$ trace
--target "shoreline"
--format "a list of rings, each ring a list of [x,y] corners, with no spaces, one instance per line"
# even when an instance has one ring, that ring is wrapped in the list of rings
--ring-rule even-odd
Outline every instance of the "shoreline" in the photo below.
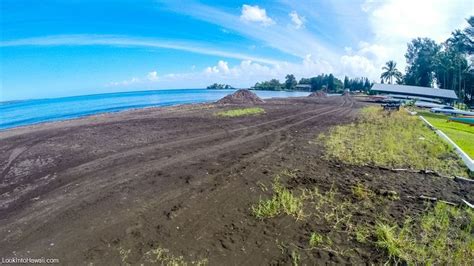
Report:
[[[86,124],[95,122],[99,123],[107,121],[91,121],[89,120],[99,119],[116,118],[121,115],[132,114],[136,112],[151,110],[152,111],[166,111],[169,109],[181,109],[189,107],[210,106],[219,106],[223,107],[233,105],[231,104],[217,104],[216,101],[206,101],[208,102],[192,103],[184,103],[160,106],[149,106],[115,111],[111,111],[89,114],[77,117],[67,118],[58,120],[44,121],[26,125],[22,125],[10,128],[0,129],[0,139],[7,138],[13,135],[11,133],[23,134],[20,132],[14,132],[18,131],[42,130],[42,127],[52,126],[56,128],[60,128],[64,126],[70,126],[71,123],[78,123],[74,126],[88,125]],[[266,101],[276,101],[281,100],[285,101],[293,99],[306,98],[303,96],[297,96],[293,97],[275,97],[266,99]]]
[[[0,139],[2,133],[9,131],[22,129],[26,129],[30,127],[38,127],[48,125],[63,123],[67,122],[93,118],[97,117],[101,117],[109,115],[116,115],[123,114],[129,112],[134,112],[142,110],[157,109],[161,109],[181,107],[199,105],[207,105],[215,103],[213,102],[203,102],[199,103],[185,103],[173,105],[154,106],[140,107],[128,109],[119,110],[115,111],[107,111],[98,113],[88,114],[83,115],[75,117],[61,119],[55,120],[43,121],[30,124],[0,129]]]
[[[193,102],[192,100],[182,103],[175,103],[172,101],[166,101],[163,103],[150,103],[149,105],[145,103],[140,104],[144,106],[134,107],[119,106],[115,107],[115,108],[120,110],[114,110],[100,109],[96,112],[92,111],[94,113],[87,113],[87,110],[78,110],[70,114],[65,113],[61,116],[52,116],[48,118],[44,119],[39,119],[31,116],[16,122],[15,121],[5,122],[5,124],[15,124],[12,126],[8,126],[0,129],[0,133],[10,130],[15,129],[49,123],[66,121],[75,119],[79,119],[93,116],[98,115],[106,114],[119,113],[127,111],[139,110],[151,108],[164,108],[168,107],[188,105],[203,104],[210,104],[214,103],[220,99],[220,98],[211,100],[205,100],[198,102]],[[305,96],[292,96],[282,97],[274,96],[269,98],[261,97],[267,100],[276,99],[296,98]],[[88,97],[88,95],[83,96],[79,96],[58,98],[56,99],[68,99],[78,97]],[[37,119],[40,121],[35,121],[31,123],[21,124],[21,121],[35,120]],[[262,91],[260,92],[273,93],[273,91]],[[52,99],[40,99],[43,100],[54,100]],[[99,95],[107,95],[105,94],[96,94]],[[21,125],[14,125],[19,123]],[[188,89],[191,90],[197,90],[195,89]],[[227,96],[227,94],[221,97]],[[21,108],[20,106],[15,108]],[[28,108],[34,108],[33,106]],[[91,107],[93,111],[94,107]],[[135,92],[129,92],[132,93],[137,93]],[[109,108],[113,109],[114,107]]]

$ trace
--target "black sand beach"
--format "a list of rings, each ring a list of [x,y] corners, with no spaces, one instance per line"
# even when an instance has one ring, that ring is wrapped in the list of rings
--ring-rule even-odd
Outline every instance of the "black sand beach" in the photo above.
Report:
[[[229,109],[233,106],[207,104],[137,110],[19,128],[0,132],[0,252],[2,257],[42,257],[59,259],[61,264],[80,264],[115,265],[123,263],[138,264],[146,262],[146,254],[161,247],[178,257],[182,256],[187,261],[207,260],[210,265],[290,264],[292,255],[288,246],[304,247],[308,234],[317,227],[319,231],[327,230],[326,225],[319,221],[298,221],[286,216],[262,221],[251,215],[250,207],[270,192],[262,191],[262,184],[269,188],[275,175],[286,169],[294,170],[296,177],[286,184],[295,189],[315,186],[326,192],[332,185],[350,198],[350,187],[359,182],[369,185],[376,191],[397,191],[401,199],[393,202],[388,211],[394,217],[409,213],[414,215],[425,208],[423,203],[413,198],[419,195],[438,195],[453,202],[461,197],[474,202],[474,185],[460,185],[452,180],[430,174],[398,172],[372,167],[350,167],[325,158],[323,148],[316,138],[318,134],[327,131],[329,127],[354,121],[359,108],[367,104],[348,96],[337,97],[276,99],[255,105],[266,109],[262,115],[223,119],[214,115],[218,111]],[[387,259],[384,254],[341,233],[334,238],[346,254],[323,249],[307,250],[300,248],[301,259],[309,264],[335,263],[340,264],[384,263]],[[360,214],[358,220],[378,215],[375,209],[371,212]]]

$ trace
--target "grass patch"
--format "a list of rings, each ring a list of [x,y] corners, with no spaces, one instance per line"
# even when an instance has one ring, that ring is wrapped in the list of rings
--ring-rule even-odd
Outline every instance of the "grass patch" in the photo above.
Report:
[[[301,197],[295,196],[291,191],[287,189],[281,184],[279,175],[277,175],[274,180],[272,187],[273,187],[273,195],[271,199],[264,200],[260,199],[260,201],[255,205],[251,207],[253,214],[257,217],[262,219],[274,217],[280,214],[284,214],[291,215],[299,219],[303,215],[302,210],[303,201],[302,201]]]
[[[291,254],[292,261],[292,265],[294,266],[298,266],[300,261],[300,254],[295,250],[293,250]]]
[[[360,183],[358,183],[358,184],[352,187],[352,192],[354,196],[360,200],[368,200],[374,197],[375,193],[371,190],[362,184]]]
[[[474,212],[470,209],[463,209],[455,207],[442,203],[436,203],[434,209],[424,214],[418,220],[406,219],[402,227],[385,223],[378,223],[375,228],[376,245],[387,252],[392,262],[398,263],[402,262],[411,265],[423,264],[428,265],[470,265],[474,259]]]
[[[265,111],[263,108],[257,107],[253,107],[251,108],[245,108],[233,109],[225,111],[218,112],[217,111],[216,116],[223,117],[236,117],[252,115],[256,115],[265,113]]]
[[[337,192],[333,185],[330,190],[322,194],[316,187],[312,190],[308,190],[304,191],[304,197],[312,206],[314,211],[310,213],[318,218],[323,220],[334,229],[341,230],[347,230],[352,225],[351,221],[352,217],[351,208],[353,204],[349,201],[345,201],[340,199],[336,197]]]
[[[387,191],[384,193],[384,197],[385,196],[390,200],[394,201],[396,200],[400,200],[400,198],[399,194],[395,191]]]
[[[371,235],[371,229],[367,226],[356,226],[354,230],[355,239],[359,242],[362,243],[367,243]]]
[[[467,170],[460,159],[446,143],[420,121],[418,117],[408,115],[406,112],[386,112],[378,107],[370,107],[362,109],[358,122],[347,125],[337,126],[331,129],[328,135],[320,135],[319,139],[323,140],[328,156],[352,165],[373,165],[397,168],[424,169],[431,170],[450,175],[467,175]]]
[[[427,120],[435,127],[443,132],[448,136],[465,152],[472,158],[474,159],[474,126],[469,125],[455,122],[448,122],[448,116],[441,114],[436,114],[429,112],[419,112],[418,114],[423,116]]]
[[[283,171],[276,176],[272,184],[273,196],[269,199],[263,200],[261,199],[251,207],[252,214],[256,217],[262,219],[266,219],[273,218],[280,215],[289,215],[293,217],[298,221],[304,220],[309,222],[314,221],[321,221],[328,226],[329,232],[325,231],[324,235],[315,230],[309,232],[307,243],[308,250],[315,249],[320,249],[325,250],[339,254],[344,254],[347,250],[340,248],[333,242],[332,237],[342,232],[349,235],[354,226],[352,220],[352,212],[355,211],[354,204],[348,200],[342,200],[333,184],[327,192],[319,192],[318,188],[308,189],[300,189],[300,193],[297,195],[292,191],[281,184],[283,178],[293,179],[298,177],[293,172],[287,171]],[[282,244],[279,245],[283,253],[286,247]],[[299,248],[301,246],[294,246]]]
[[[315,232],[313,232],[310,237],[309,244],[309,246],[313,248],[318,246],[324,242],[324,240],[323,236]]]
[[[281,184],[281,177],[298,178],[293,172],[284,171],[274,179],[272,187],[274,193],[270,199],[260,201],[252,207],[253,214],[259,218],[270,218],[282,214],[286,214],[305,221],[304,238],[300,237],[307,243],[292,244],[299,250],[310,251],[314,249],[327,251],[344,256],[351,254],[355,256],[361,255],[354,251],[354,245],[347,242],[352,241],[363,243],[362,247],[371,251],[378,250],[378,254],[383,253],[388,265],[470,265],[474,258],[474,210],[466,208],[456,207],[440,202],[434,204],[428,203],[429,208],[424,211],[415,210],[408,215],[397,211],[395,216],[391,211],[393,207],[401,205],[393,200],[400,200],[399,194],[392,190],[385,191],[373,190],[369,187],[361,183],[355,183],[349,191],[338,192],[333,183],[329,190],[320,192],[317,187],[300,189],[301,193],[296,196],[287,188]],[[282,244],[277,244],[281,249],[289,252],[294,265],[299,263],[300,257],[296,250]]]

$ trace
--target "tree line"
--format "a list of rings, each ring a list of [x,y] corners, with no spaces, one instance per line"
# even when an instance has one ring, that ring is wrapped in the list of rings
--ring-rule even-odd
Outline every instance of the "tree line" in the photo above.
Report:
[[[207,89],[236,89],[230,85],[226,84],[222,84],[214,83],[214,84],[207,86],[206,90]]]
[[[351,79],[346,76],[343,82],[332,74],[321,74],[317,76],[309,78],[301,78],[298,82],[293,74],[287,74],[285,80],[282,84],[278,79],[272,79],[269,81],[258,82],[251,88],[257,90],[271,90],[276,91],[280,90],[295,91],[314,91],[323,90],[329,93],[340,93],[347,89],[354,91],[363,91],[368,92],[373,85],[368,78],[357,78]],[[299,85],[306,85],[304,86],[297,86]]]
[[[407,64],[404,75],[396,68],[396,62],[392,61],[387,62],[380,77],[383,84],[384,82],[418,86],[431,87],[435,85],[442,89],[454,90],[460,99],[470,105],[474,104],[474,15],[467,19],[468,25],[465,29],[453,31],[447,40],[439,44],[428,38],[417,38],[408,43],[407,50],[405,56]]]

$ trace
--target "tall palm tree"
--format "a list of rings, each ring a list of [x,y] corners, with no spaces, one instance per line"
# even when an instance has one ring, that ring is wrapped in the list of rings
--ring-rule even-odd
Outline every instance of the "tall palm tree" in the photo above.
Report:
[[[402,77],[402,73],[396,68],[396,62],[395,62],[391,60],[386,63],[386,65],[381,69],[385,71],[381,74],[381,79],[387,81],[388,81],[389,84],[392,84],[393,78],[395,78],[399,81]]]

